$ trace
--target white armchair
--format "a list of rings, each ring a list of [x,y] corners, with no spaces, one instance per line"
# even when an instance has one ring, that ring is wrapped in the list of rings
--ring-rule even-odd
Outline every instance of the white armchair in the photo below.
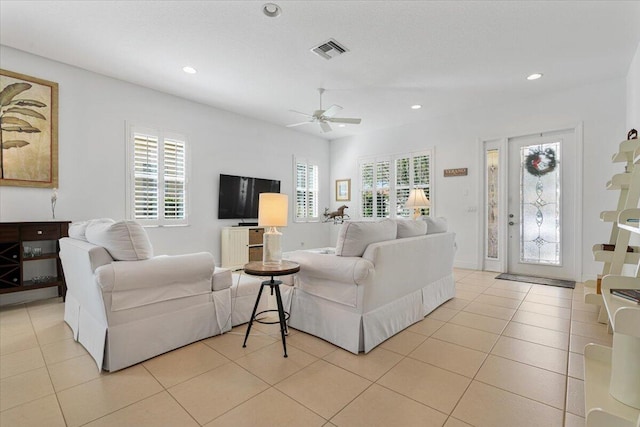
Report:
[[[73,331],[74,338],[86,348],[100,368],[111,371],[119,370],[168,351],[231,329],[231,293],[229,280],[216,280],[214,289],[214,259],[210,253],[151,257],[152,250],[144,229],[132,221],[114,222],[97,222],[86,224],[86,234],[81,225],[71,226],[69,236],[60,240],[60,253],[67,285],[64,318]],[[131,260],[139,255],[143,259]],[[130,260],[120,261],[124,257]]]

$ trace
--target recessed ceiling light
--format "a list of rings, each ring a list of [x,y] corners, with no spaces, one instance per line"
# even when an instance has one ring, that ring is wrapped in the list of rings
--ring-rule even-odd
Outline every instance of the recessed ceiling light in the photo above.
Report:
[[[197,73],[197,70],[195,68],[188,66],[183,67],[183,69],[184,72],[189,74],[193,74]]]
[[[411,106],[411,109],[417,110],[422,108],[422,105],[418,104],[415,104]]]
[[[544,75],[541,73],[533,73],[527,77],[527,80],[535,80],[539,79]]]
[[[343,128],[347,126],[344,124],[339,124],[338,127]]]
[[[277,4],[273,3],[266,3],[263,7],[263,13],[267,16],[273,18],[278,17],[281,13],[281,9]]]

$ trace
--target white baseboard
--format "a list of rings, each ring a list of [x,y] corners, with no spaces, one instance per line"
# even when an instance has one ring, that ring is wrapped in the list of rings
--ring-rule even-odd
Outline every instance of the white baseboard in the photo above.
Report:
[[[478,270],[480,269],[477,264],[478,263],[459,261],[454,261],[454,268],[467,269],[474,270]]]
[[[20,304],[39,300],[53,298],[58,296],[58,287],[50,287],[52,288],[47,288],[23,291],[19,292],[0,294],[0,306],[4,306]]]

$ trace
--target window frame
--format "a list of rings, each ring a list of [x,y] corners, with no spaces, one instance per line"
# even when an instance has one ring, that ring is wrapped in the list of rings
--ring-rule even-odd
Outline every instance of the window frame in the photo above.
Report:
[[[433,187],[434,153],[434,149],[422,150],[422,151],[364,157],[358,159],[358,214],[361,219],[374,221],[385,218],[411,218],[413,213],[408,211],[398,215],[397,209],[398,189],[404,189],[421,188],[425,189],[431,205],[428,209],[428,215],[432,215],[434,211],[434,192]],[[379,216],[378,197],[372,197],[371,216],[364,216],[363,195],[365,191],[377,194],[378,190],[383,190],[388,189],[388,216]],[[427,156],[429,164],[428,169],[428,183],[415,184],[414,162],[413,158]],[[405,158],[409,158],[409,185],[398,186],[396,177],[397,175],[397,161]],[[388,162],[389,166],[388,187],[377,185],[377,177],[378,165],[383,162]],[[373,164],[373,185],[371,189],[364,187],[363,170],[363,165]]]
[[[153,127],[128,124],[126,142],[127,146],[126,195],[126,210],[127,218],[134,220],[146,227],[159,227],[188,226],[190,209],[189,181],[191,160],[188,139],[184,134],[172,131],[163,130]],[[158,187],[157,191],[158,199],[158,219],[143,219],[135,217],[135,141],[136,135],[145,135],[157,138],[158,144],[158,166],[157,171]],[[165,150],[164,145],[167,140],[181,142],[184,146],[184,218],[178,219],[171,219],[165,218]]]
[[[320,193],[320,167],[318,162],[301,157],[293,157],[293,196],[294,200],[292,205],[293,213],[292,217],[294,222],[298,223],[315,222],[320,222],[320,205],[319,201]],[[308,203],[310,193],[315,192],[316,211],[314,216],[305,215],[303,216],[298,216],[298,191],[303,191],[305,207],[303,209],[305,213],[309,213],[306,207]],[[298,164],[304,164],[306,168],[306,184],[304,189],[298,187]],[[309,189],[309,167],[316,169],[315,189]]]

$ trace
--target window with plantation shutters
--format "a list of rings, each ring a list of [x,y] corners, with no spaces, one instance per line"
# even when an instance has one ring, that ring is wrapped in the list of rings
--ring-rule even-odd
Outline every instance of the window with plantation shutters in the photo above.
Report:
[[[410,218],[414,212],[404,207],[411,189],[416,188],[422,188],[429,199],[431,178],[430,171],[431,151],[417,153],[412,153],[372,158],[367,158],[359,160],[360,190],[360,216],[364,219],[371,219],[405,217]],[[429,208],[421,210],[424,215],[429,215]]]
[[[303,159],[297,158],[294,162],[295,202],[295,222],[319,221],[319,203],[318,199],[319,187],[319,166],[311,162]]]
[[[156,130],[130,127],[129,156],[130,167],[127,179],[128,185],[127,207],[130,218],[138,221],[142,224],[159,226],[170,225],[187,225],[187,170],[186,141],[184,137],[177,135],[169,134]]]

